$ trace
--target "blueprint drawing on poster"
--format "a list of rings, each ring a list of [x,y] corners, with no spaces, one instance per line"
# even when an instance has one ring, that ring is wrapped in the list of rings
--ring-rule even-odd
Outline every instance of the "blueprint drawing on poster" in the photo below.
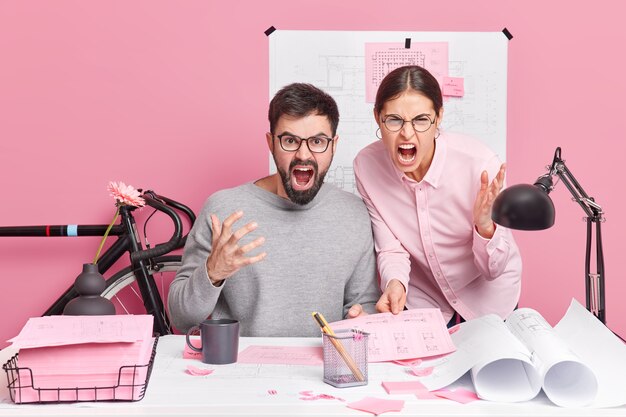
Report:
[[[308,82],[331,94],[338,103],[340,114],[337,151],[325,180],[356,194],[352,162],[359,150],[376,140],[371,87],[381,79],[381,71],[389,71],[398,66],[413,64],[432,66],[440,83],[445,75],[455,80],[463,80],[463,95],[444,96],[443,130],[458,132],[475,137],[488,145],[504,161],[506,157],[507,52],[508,40],[501,32],[409,32],[355,31],[301,31],[277,30],[269,36],[270,69],[269,96],[273,97],[281,87],[294,82]],[[277,172],[270,154],[269,161],[269,173]],[[405,40],[411,39],[409,46]]]

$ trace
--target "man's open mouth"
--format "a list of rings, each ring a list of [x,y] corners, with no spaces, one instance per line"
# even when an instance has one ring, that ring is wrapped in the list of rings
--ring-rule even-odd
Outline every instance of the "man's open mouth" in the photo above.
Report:
[[[398,160],[401,164],[410,164],[415,160],[417,151],[415,145],[411,143],[405,143],[407,144],[402,144],[398,146],[397,150]]]
[[[315,172],[314,168],[310,166],[300,166],[293,168],[291,174],[293,179],[292,183],[295,190],[300,190],[308,188],[312,185]]]

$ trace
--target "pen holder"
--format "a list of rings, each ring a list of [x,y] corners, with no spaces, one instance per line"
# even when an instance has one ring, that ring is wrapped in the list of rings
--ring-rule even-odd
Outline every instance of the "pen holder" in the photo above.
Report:
[[[335,336],[323,333],[323,352],[324,374],[323,381],[338,388],[367,385],[368,381],[368,362],[367,358],[368,346],[368,333],[353,330],[337,331]]]

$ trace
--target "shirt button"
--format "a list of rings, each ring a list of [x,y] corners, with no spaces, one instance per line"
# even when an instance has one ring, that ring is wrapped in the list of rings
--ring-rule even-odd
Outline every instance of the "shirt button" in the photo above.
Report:
[[[458,301],[454,300],[453,299],[452,304],[456,304],[457,302]]]

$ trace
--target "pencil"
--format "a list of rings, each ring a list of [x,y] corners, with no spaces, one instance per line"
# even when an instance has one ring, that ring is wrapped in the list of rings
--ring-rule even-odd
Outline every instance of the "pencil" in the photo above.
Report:
[[[335,334],[326,321],[322,314],[317,312],[313,312],[312,315],[325,334],[329,335],[329,339],[346,364],[350,369],[356,379],[361,382],[365,380],[365,378],[353,359],[339,340],[335,338]]]

